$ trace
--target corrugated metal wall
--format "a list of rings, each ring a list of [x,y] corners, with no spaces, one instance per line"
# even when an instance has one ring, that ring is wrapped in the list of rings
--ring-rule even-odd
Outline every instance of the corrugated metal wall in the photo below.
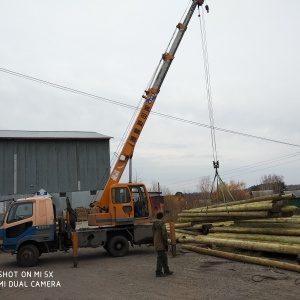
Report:
[[[6,140],[0,140],[0,195],[19,194],[27,194],[34,193],[42,187],[50,193],[58,193],[72,191],[86,191],[103,189],[109,174],[109,139],[89,140],[59,140],[10,139]]]

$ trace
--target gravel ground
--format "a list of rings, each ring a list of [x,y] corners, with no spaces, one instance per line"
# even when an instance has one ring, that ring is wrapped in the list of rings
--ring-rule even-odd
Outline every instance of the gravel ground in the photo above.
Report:
[[[174,275],[163,278],[155,278],[156,255],[153,248],[145,246],[131,248],[127,256],[119,258],[111,257],[103,248],[89,249],[79,249],[79,259],[77,268],[73,268],[72,261],[72,251],[47,254],[41,256],[38,266],[25,269],[17,267],[15,256],[8,254],[0,253],[0,293],[1,299],[24,300],[46,300],[107,299],[121,300],[128,299],[196,299],[207,300],[219,299],[223,300],[248,299],[277,299],[298,300],[300,296],[300,274],[295,272],[280,270],[275,270],[267,267],[242,263],[214,257],[202,255],[191,252],[182,252],[178,244],[178,255],[174,257],[169,256],[170,269],[174,271]],[[50,287],[38,287],[47,283]],[[8,285],[19,285],[14,287]]]

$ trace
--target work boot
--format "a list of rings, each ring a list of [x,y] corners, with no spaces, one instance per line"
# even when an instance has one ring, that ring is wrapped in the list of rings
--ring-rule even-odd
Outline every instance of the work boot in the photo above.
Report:
[[[156,277],[163,277],[168,276],[164,273],[156,273]]]
[[[173,271],[169,271],[164,273],[166,275],[173,275],[174,272]]]

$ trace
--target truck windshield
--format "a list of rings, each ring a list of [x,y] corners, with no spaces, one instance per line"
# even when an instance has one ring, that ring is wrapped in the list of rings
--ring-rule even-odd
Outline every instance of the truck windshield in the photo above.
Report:
[[[24,219],[31,217],[33,212],[33,206],[32,202],[27,202],[25,203],[18,203],[11,206],[7,220],[7,223],[11,223]]]

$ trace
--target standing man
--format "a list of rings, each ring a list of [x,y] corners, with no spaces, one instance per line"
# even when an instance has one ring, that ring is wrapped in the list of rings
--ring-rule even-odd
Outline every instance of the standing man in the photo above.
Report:
[[[157,260],[156,273],[156,277],[164,277],[168,275],[172,275],[174,273],[173,272],[169,270],[168,263],[167,250],[168,252],[168,245],[167,232],[166,227],[162,219],[164,215],[162,212],[158,212],[156,216],[157,220],[153,223],[152,232],[153,230],[153,238],[154,246],[157,252]]]

